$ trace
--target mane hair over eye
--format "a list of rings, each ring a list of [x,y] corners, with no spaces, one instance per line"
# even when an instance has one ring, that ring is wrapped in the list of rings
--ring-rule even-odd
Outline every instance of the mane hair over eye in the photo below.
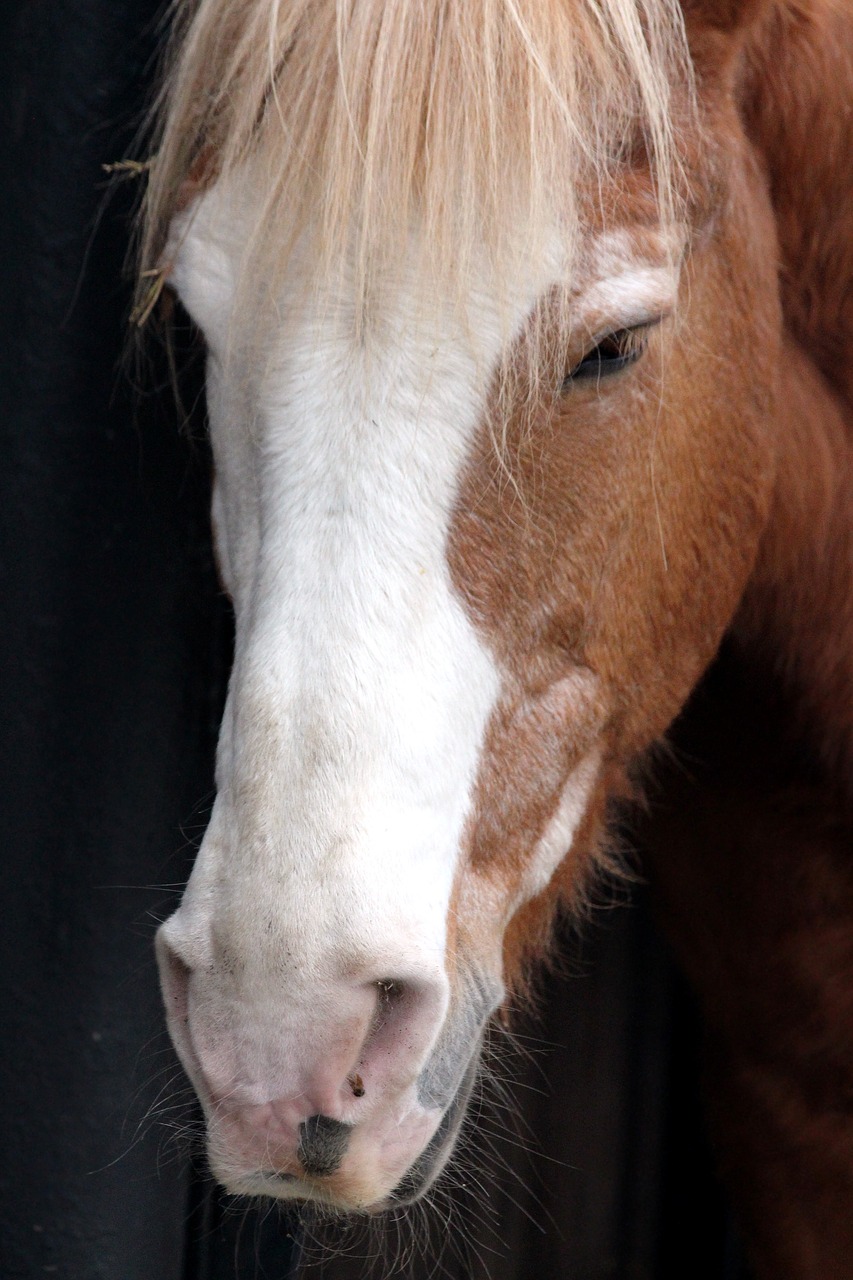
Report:
[[[371,302],[399,282],[398,266],[417,226],[422,284],[465,295],[487,264],[490,281],[507,282],[521,254],[537,250],[558,230],[566,263],[576,240],[579,186],[600,189],[643,140],[663,222],[677,213],[679,180],[673,88],[689,103],[690,73],[678,0],[421,0],[416,4],[369,0],[176,0],[171,51],[154,125],[155,158],[142,220],[141,271],[160,267],[171,222],[190,194],[232,175],[250,176],[254,224],[245,249],[246,298],[276,285],[298,239],[309,248],[316,280],[332,278],[346,260],[355,277],[358,318],[369,317]]]

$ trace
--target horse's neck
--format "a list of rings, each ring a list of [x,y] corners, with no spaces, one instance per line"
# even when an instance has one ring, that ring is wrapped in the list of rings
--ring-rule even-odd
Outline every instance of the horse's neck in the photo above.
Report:
[[[853,419],[840,400],[829,391],[821,374],[795,343],[789,342],[784,349],[780,391],[778,476],[771,514],[752,579],[733,630],[758,671],[771,671],[795,711],[798,737],[853,804],[853,498]]]
[[[752,85],[745,98],[744,117],[756,146],[765,158],[777,220],[781,254],[781,286],[787,336],[780,370],[778,479],[772,514],[735,632],[761,664],[770,664],[794,704],[801,733],[845,796],[853,803],[853,377],[853,6],[830,0],[784,0],[774,11],[750,57]]]

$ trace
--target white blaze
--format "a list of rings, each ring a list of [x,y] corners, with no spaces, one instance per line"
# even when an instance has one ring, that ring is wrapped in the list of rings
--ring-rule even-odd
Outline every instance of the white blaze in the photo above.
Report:
[[[461,833],[474,783],[486,724],[499,693],[499,672],[454,592],[447,564],[447,538],[462,469],[485,410],[488,387],[508,331],[500,310],[484,297],[472,301],[469,327],[403,289],[363,343],[354,340],[345,281],[338,296],[311,291],[295,254],[278,301],[275,333],[245,356],[230,326],[239,223],[222,192],[205,195],[183,233],[173,277],[177,290],[206,335],[209,347],[208,399],[217,472],[214,517],[222,569],[236,606],[238,646],[219,754],[219,793],[211,829],[183,911],[225,881],[238,916],[265,900],[278,925],[300,948],[303,970],[314,977],[387,951],[390,977],[399,977],[399,954],[443,969],[445,926]],[[522,321],[535,297],[533,289],[517,309]]]
[[[257,971],[258,1000],[264,1000],[264,972],[299,954],[287,995],[296,1021],[344,971],[359,974],[361,964],[404,981],[400,957],[447,983],[444,965],[446,923],[462,830],[473,791],[486,727],[500,693],[500,672],[454,591],[447,563],[447,541],[463,468],[485,414],[489,384],[508,339],[518,332],[539,295],[560,275],[557,258],[521,275],[513,304],[492,297],[485,272],[464,316],[404,280],[361,341],[353,333],[353,289],[344,272],[333,288],[315,290],[297,246],[277,295],[247,335],[233,319],[239,266],[250,226],[236,193],[216,187],[179,219],[172,238],[173,282],[208,342],[208,402],[217,472],[214,515],[221,565],[237,611],[237,650],[218,756],[219,798],[177,922],[168,924],[194,969],[211,961],[211,917],[226,936],[248,943],[241,962]],[[610,239],[602,258],[611,281],[592,280],[576,305],[583,320],[616,295],[620,317],[659,311],[667,271],[625,271],[629,245]],[[570,842],[596,771],[579,769],[533,859],[528,890],[539,891]]]

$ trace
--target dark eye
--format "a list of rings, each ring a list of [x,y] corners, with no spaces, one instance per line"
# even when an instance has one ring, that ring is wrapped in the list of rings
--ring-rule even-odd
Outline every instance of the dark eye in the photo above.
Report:
[[[596,346],[587,352],[576,366],[566,375],[563,385],[564,390],[574,382],[587,379],[598,380],[612,375],[621,371],[638,360],[646,348],[648,337],[648,324],[635,327],[617,330],[601,339]]]

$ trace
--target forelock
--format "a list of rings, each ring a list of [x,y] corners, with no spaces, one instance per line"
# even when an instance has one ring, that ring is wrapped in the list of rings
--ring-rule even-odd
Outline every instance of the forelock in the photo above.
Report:
[[[193,0],[176,5],[175,32],[157,116],[157,155],[152,167],[142,235],[142,270],[169,267],[162,261],[170,224],[188,195],[230,175],[251,173],[254,205],[241,271],[253,295],[279,281],[297,241],[310,246],[318,279],[332,277],[345,259],[354,273],[358,316],[369,314],[372,301],[387,287],[417,225],[418,269],[428,284],[465,292],[486,259],[492,280],[511,275],[519,253],[534,253],[558,227],[568,261],[577,235],[579,188],[602,190],[640,145],[646,153],[663,222],[677,215],[679,173],[675,101],[689,101],[690,72],[678,0],[419,0],[419,4],[363,0]]]

